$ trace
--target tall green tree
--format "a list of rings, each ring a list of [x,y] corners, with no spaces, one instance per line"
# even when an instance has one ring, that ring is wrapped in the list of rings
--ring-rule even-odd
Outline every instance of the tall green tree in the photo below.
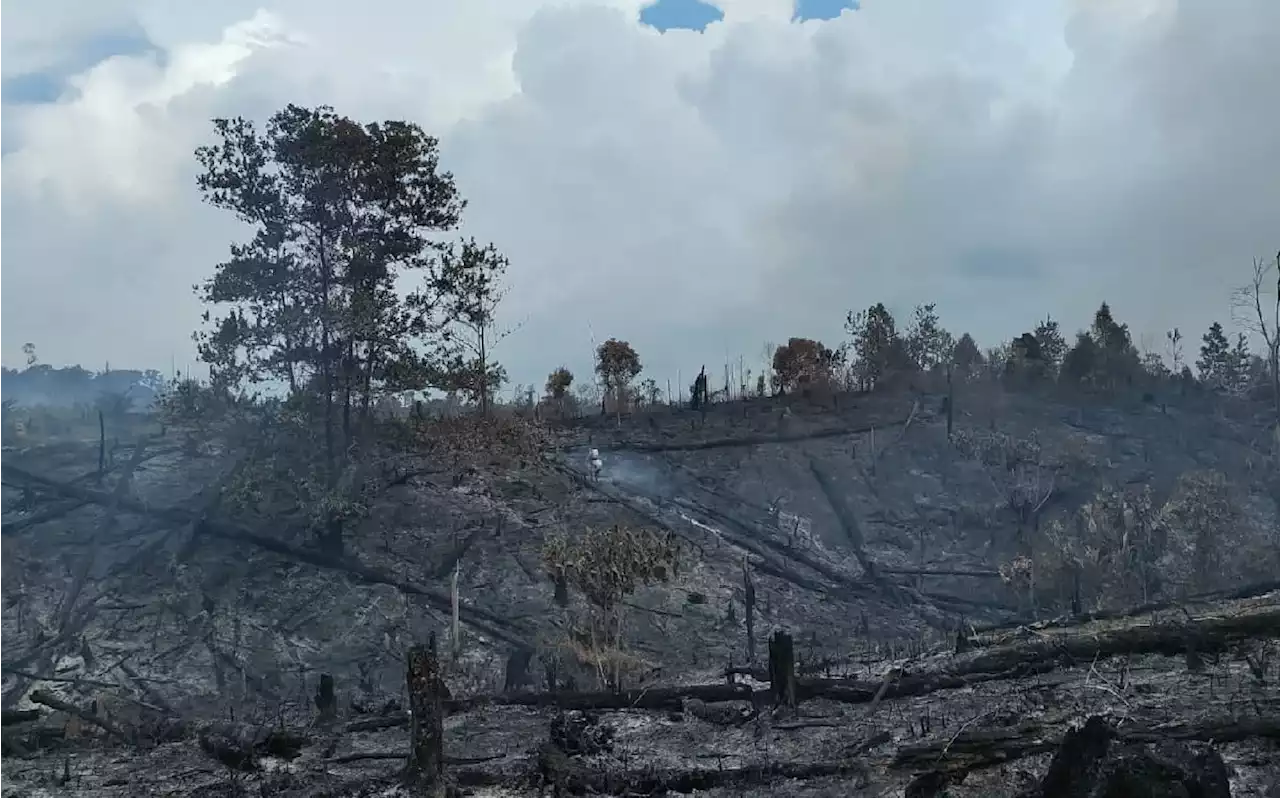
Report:
[[[1207,386],[1227,390],[1238,377],[1235,370],[1231,344],[1221,324],[1215,320],[1202,337],[1202,344],[1200,348],[1200,355],[1196,362],[1199,380]]]
[[[1037,342],[1041,360],[1048,376],[1055,376],[1059,371],[1068,347],[1060,329],[1059,323],[1051,318],[1047,318],[1038,324],[1032,334]]]
[[[497,329],[496,312],[507,291],[500,283],[510,262],[492,244],[480,245],[472,238],[444,250],[432,275],[429,295],[438,302],[447,321],[441,337],[449,347],[443,375],[450,387],[461,391],[479,406],[482,415],[488,415],[493,396],[507,379],[505,369],[493,360],[493,348],[512,331]]]
[[[1133,345],[1128,325],[1116,322],[1108,303],[1103,302],[1096,312],[1089,334],[1095,346],[1094,370],[1089,379],[1097,388],[1113,389],[1133,379],[1140,369],[1140,355]]]
[[[435,261],[434,236],[457,226],[464,204],[449,173],[440,169],[437,140],[412,123],[396,121],[360,124],[325,107],[311,108],[290,105],[273,115],[262,131],[243,118],[213,120],[216,142],[195,151],[202,170],[196,181],[205,201],[233,214],[250,228],[248,238],[231,245],[230,255],[196,291],[207,305],[205,329],[197,333],[200,354],[218,387],[227,393],[269,381],[283,383],[304,421],[296,455],[313,457],[308,473],[291,479],[325,543],[335,554],[342,550],[343,526],[358,490],[350,460],[353,405],[369,410],[373,393],[424,386],[431,349],[421,345],[442,323],[433,315],[439,305],[420,296],[415,303],[402,300],[397,279],[405,271],[429,269]],[[319,447],[304,445],[316,424],[321,428]]]
[[[898,331],[895,319],[883,303],[876,303],[864,311],[855,312],[851,311],[847,314],[845,328],[850,336],[854,355],[853,374],[862,390],[872,390],[880,379],[892,371],[914,366]]]
[[[935,303],[919,304],[914,308],[912,321],[904,337],[904,346],[907,354],[918,369],[922,371],[929,371],[946,366],[955,344],[955,338],[941,326]]]
[[[1061,380],[1079,386],[1089,385],[1098,371],[1098,365],[1100,357],[1099,347],[1091,334],[1086,331],[1082,331],[1077,334],[1076,343],[1069,349],[1064,357],[1061,373]]]
[[[314,388],[323,409],[325,449],[332,460],[337,457],[337,409],[341,405],[343,426],[349,438],[352,397],[359,394],[365,409],[375,389],[401,389],[396,380],[421,378],[422,357],[413,340],[427,333],[431,323],[421,304],[410,308],[395,289],[401,271],[428,268],[433,260],[432,235],[456,227],[464,206],[450,174],[439,169],[438,142],[413,123],[394,121],[362,125],[323,106],[310,109],[291,104],[271,117],[263,132],[243,118],[214,120],[217,143],[198,148],[198,186],[206,202],[232,213],[251,228],[251,237],[231,246],[231,255],[197,291],[210,307],[206,330],[198,334],[200,353],[217,381],[230,388],[279,379],[295,395]]]
[[[793,337],[784,345],[775,350],[772,366],[773,374],[773,387],[780,396],[807,385],[819,383],[832,379],[834,370],[839,362],[839,353],[812,339]]]
[[[596,353],[595,371],[600,378],[606,398],[611,393],[614,398],[616,411],[620,416],[631,382],[642,372],[643,367],[637,353],[630,343],[616,338],[610,338],[598,346]]]
[[[957,374],[966,379],[976,376],[985,363],[985,358],[970,333],[964,332],[953,346],[951,357]]]

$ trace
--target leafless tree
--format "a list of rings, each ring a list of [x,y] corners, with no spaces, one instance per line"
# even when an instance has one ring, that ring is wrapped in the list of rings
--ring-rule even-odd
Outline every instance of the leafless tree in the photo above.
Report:
[[[1271,377],[1272,398],[1275,405],[1277,425],[1280,425],[1280,252],[1272,262],[1258,257],[1254,259],[1252,278],[1248,284],[1236,290],[1233,299],[1235,321],[1262,338],[1265,349],[1265,357]]]

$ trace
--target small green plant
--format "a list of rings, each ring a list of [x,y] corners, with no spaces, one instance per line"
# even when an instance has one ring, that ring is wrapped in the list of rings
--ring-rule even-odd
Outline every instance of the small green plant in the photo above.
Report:
[[[607,527],[590,527],[578,536],[560,534],[550,537],[544,545],[543,560],[550,574],[557,583],[566,583],[582,594],[590,608],[583,650],[579,651],[580,657],[594,667],[603,686],[619,686],[624,662],[624,599],[643,586],[668,582],[675,576],[679,566],[681,546],[672,534],[660,534],[649,529],[615,525]]]

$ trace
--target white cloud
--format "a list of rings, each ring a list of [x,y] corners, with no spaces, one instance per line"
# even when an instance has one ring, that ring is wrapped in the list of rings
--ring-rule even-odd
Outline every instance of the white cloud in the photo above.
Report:
[[[1280,249],[1280,86],[1280,5],[1268,0],[1067,0],[1033,3],[1022,0],[872,0],[832,21],[790,23],[790,2],[724,0],[725,19],[705,31],[658,33],[636,21],[641,0],[472,0],[434,3],[267,0],[190,7],[157,1],[100,12],[103,25],[135,20],[166,57],[116,57],[76,77],[73,90],[55,105],[6,107],[3,352],[7,363],[19,361],[22,341],[35,341],[47,361],[163,363],[186,356],[198,309],[189,289],[221,258],[236,228],[195,195],[193,148],[208,140],[212,115],[264,116],[286,103],[327,103],[355,117],[414,118],[442,138],[446,161],[469,200],[465,231],[496,242],[513,260],[509,318],[527,322],[500,350],[519,380],[535,379],[560,362],[587,369],[590,331],[632,339],[659,380],[740,354],[755,360],[763,340],[802,334],[837,339],[844,311],[882,299],[897,307],[937,300],[948,324],[994,344],[1050,313],[1074,329],[1105,298],[1142,334],[1177,325],[1196,330],[1228,314],[1227,297],[1252,257]],[[22,42],[25,64],[56,61],[58,20],[30,3],[22,16],[5,15],[6,76],[10,41]]]

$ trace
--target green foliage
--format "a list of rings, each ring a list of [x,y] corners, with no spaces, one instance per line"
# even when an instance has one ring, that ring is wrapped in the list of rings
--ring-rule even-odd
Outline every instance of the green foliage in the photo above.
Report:
[[[1058,321],[1048,318],[1039,323],[1033,332],[1033,336],[1039,348],[1039,357],[1045,368],[1047,376],[1056,376],[1067,350],[1067,345],[1061,333]]]
[[[423,297],[431,297],[447,320],[440,335],[448,350],[443,376],[449,387],[462,392],[478,405],[483,415],[487,414],[493,397],[506,381],[506,370],[492,361],[492,350],[510,331],[499,332],[495,327],[495,313],[507,291],[500,284],[510,262],[491,244],[481,246],[473,237],[443,250],[429,281],[430,290],[412,301],[415,307],[427,310]]]
[[[1084,385],[1090,382],[1098,367],[1099,357],[1098,348],[1092,336],[1087,332],[1081,332],[1077,334],[1076,344],[1065,354],[1062,369],[1062,377],[1065,381],[1079,385]]]
[[[643,368],[637,353],[629,343],[615,338],[611,338],[597,347],[595,369],[602,381],[606,390],[614,395],[616,405],[620,411],[625,399],[626,392],[631,382],[642,372]]]
[[[574,537],[564,534],[552,535],[544,544],[542,555],[544,564],[557,584],[567,584],[582,594],[589,604],[591,613],[587,627],[587,647],[584,658],[595,665],[602,684],[618,685],[622,660],[625,599],[642,586],[666,582],[674,578],[680,565],[681,549],[678,539],[669,533],[660,535],[649,529],[616,525],[588,528],[582,535]]]
[[[972,336],[966,332],[961,335],[954,345],[951,354],[953,366],[958,376],[962,379],[972,378],[977,375],[985,363],[985,359]]]
[[[845,328],[850,337],[855,359],[852,367],[853,376],[862,390],[870,390],[890,372],[911,369],[915,366],[897,329],[895,320],[883,303],[877,303],[866,310],[855,313],[851,311],[847,314]]]
[[[914,310],[912,323],[907,331],[903,341],[905,352],[917,369],[928,372],[942,367],[947,364],[955,345],[954,337],[941,326],[935,302],[916,306]]]
[[[572,385],[574,377],[571,371],[566,366],[560,366],[549,374],[545,387],[545,396],[558,401],[563,400]]]
[[[667,581],[673,577],[680,563],[680,541],[670,534],[659,534],[649,529],[614,525],[603,527],[591,527],[578,537],[562,534],[550,537],[543,548],[543,561],[554,576],[563,577],[594,606],[608,613],[614,611],[623,599],[640,587]]]
[[[229,389],[269,379],[283,380],[294,392],[312,386],[331,402],[340,394],[348,405],[355,394],[368,406],[373,391],[401,389],[394,379],[421,373],[420,355],[410,344],[433,329],[427,303],[404,303],[395,288],[398,270],[427,268],[432,262],[428,235],[456,226],[463,206],[449,173],[438,170],[437,142],[412,123],[392,122],[360,125],[326,107],[309,109],[291,105],[271,117],[264,134],[243,118],[214,120],[218,143],[197,149],[196,156],[202,169],[197,182],[206,202],[230,212],[253,228],[250,240],[231,246],[231,255],[197,291],[210,306],[229,306],[224,316],[206,315],[207,328],[197,336],[202,359],[209,364],[214,385]]]
[[[1214,321],[1202,338],[1202,344],[1196,364],[1200,381],[1209,387],[1235,394],[1244,392],[1249,387],[1250,367],[1250,355],[1246,337],[1239,333],[1233,345],[1227,337],[1220,323]]]
[[[783,394],[811,385],[826,384],[834,379],[836,369],[843,360],[843,353],[828,348],[818,341],[792,337],[785,346],[778,347],[774,352],[772,363],[773,375],[773,386],[776,392]]]

